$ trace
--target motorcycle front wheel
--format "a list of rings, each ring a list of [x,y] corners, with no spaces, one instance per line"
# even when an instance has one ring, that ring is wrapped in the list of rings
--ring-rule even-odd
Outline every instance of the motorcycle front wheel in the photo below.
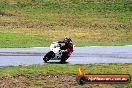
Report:
[[[44,57],[43,60],[46,62],[50,60],[50,59],[55,57],[55,53],[52,51],[48,52]]]

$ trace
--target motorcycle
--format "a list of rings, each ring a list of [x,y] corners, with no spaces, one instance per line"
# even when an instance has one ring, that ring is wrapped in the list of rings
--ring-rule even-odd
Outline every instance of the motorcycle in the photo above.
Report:
[[[67,51],[66,50],[62,50],[61,48],[63,45],[59,43],[55,42],[53,42],[50,46],[50,51],[44,56],[43,60],[46,62],[48,62],[50,60],[60,60],[60,63],[65,63],[66,59],[62,56],[66,55],[66,54],[62,53]],[[64,54],[64,55],[63,55],[63,54]]]

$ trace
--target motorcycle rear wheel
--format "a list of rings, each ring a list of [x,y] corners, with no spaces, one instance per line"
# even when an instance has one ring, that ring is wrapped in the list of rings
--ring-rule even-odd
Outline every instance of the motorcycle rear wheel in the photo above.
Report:
[[[60,63],[63,64],[66,62],[65,58],[61,58],[61,59]]]
[[[63,64],[64,64],[69,57],[67,52],[63,52],[62,54],[60,63]]]

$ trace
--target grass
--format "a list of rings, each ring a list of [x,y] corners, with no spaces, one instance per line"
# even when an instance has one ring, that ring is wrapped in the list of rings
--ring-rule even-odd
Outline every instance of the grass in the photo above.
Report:
[[[1,0],[0,3],[0,34],[1,40],[0,47],[31,47],[33,46],[38,47],[49,46],[49,45],[52,41],[56,41],[61,39],[65,36],[69,36],[73,38],[74,44],[77,46],[104,45],[131,45],[132,43],[132,19],[131,21],[132,15],[131,11],[132,7],[132,2],[131,0],[127,1],[121,0],[108,0],[110,1],[104,0],[103,1],[97,0],[61,0],[63,1],[55,0],[12,0],[14,1],[10,0],[4,1],[6,0]]]
[[[67,74],[71,74],[71,75],[73,74],[77,76],[78,76],[78,69],[80,65],[72,65],[62,64],[64,65],[60,64],[49,64],[45,65],[37,65],[25,66],[9,67],[0,67],[0,78],[7,77],[5,78],[10,77],[12,78],[13,76],[14,78],[18,76],[19,77],[19,76],[24,77],[24,74],[27,78],[28,76],[28,79],[22,82],[27,82],[28,84],[28,85],[32,86],[32,82],[33,82],[35,86],[39,84],[43,84],[42,83],[43,82],[45,78],[51,74],[57,75],[58,77],[58,74],[61,78],[61,74],[65,75]],[[122,64],[116,63],[118,64],[114,64],[110,63],[112,64],[92,64],[82,65],[82,66],[86,71],[87,74],[130,74],[132,77],[132,70],[131,72],[132,64],[130,63],[126,63]],[[90,84],[82,86],[76,85],[71,85],[71,87],[75,87],[76,86],[77,88],[88,87],[95,88],[93,87],[103,88],[107,86],[107,88],[128,88],[132,86],[132,82],[128,83],[130,84]],[[48,75],[45,77],[43,77],[45,73],[46,74]],[[34,83],[35,80],[37,83],[37,84]],[[20,79],[20,78],[17,78],[17,80]],[[38,87],[42,87],[41,85]],[[67,78],[67,79],[71,80],[68,78]],[[71,79],[74,80],[76,79]],[[42,82],[40,83],[37,82]],[[21,79],[22,81],[22,78]],[[48,80],[47,81],[48,83]]]
[[[44,65],[39,65],[23,66],[16,66],[18,67],[14,66],[4,67],[0,67],[0,74],[1,78],[3,76],[11,75],[11,76],[19,74],[27,74],[42,73],[50,73],[57,74],[55,73],[60,74],[77,74],[78,76],[78,69],[80,65],[72,65],[68,64],[70,65],[65,64],[61,65],[63,64],[48,64]],[[120,63],[115,64],[109,63],[111,64],[93,64],[81,65],[86,71],[87,74],[130,74],[132,77],[132,73],[131,69],[132,65],[131,63],[126,63],[122,64]],[[120,71],[116,71],[118,70],[120,69]]]
[[[76,46],[86,46],[97,45],[101,46],[108,45],[131,45],[132,43],[132,5],[132,0],[0,0],[0,48],[7,47],[40,47],[49,46],[52,41],[62,40],[64,36],[68,36],[72,37],[73,41]],[[42,73],[65,74],[78,74],[78,65],[70,65],[48,64],[46,65],[36,65],[28,66],[6,67],[0,67],[0,77],[9,76],[20,75],[18,74],[30,75]],[[86,70],[88,74],[128,74],[132,75],[131,67],[132,69],[132,64],[88,64],[83,66]],[[119,85],[111,84],[107,85],[103,84],[96,85],[87,85],[83,87],[87,87],[114,88],[112,87],[119,88],[129,88],[132,86],[132,82],[128,84],[117,84]],[[39,81],[44,81],[40,80],[36,80]],[[79,86],[80,88],[83,86]]]
[[[132,44],[132,40],[131,37],[132,33],[130,29],[130,32],[126,30],[120,30],[115,31],[111,30],[93,30],[79,29],[81,30],[73,29],[71,30],[67,28],[68,29],[60,29],[50,30],[44,29],[46,30],[40,29],[21,29],[14,29],[8,28],[6,29],[1,29],[0,32],[0,41],[1,39],[0,47],[37,47],[42,47],[49,46],[52,41],[55,41],[63,39],[64,36],[68,36],[67,35],[72,37],[75,45],[78,46],[94,46],[113,45],[130,45]]]
[[[13,46],[18,47],[30,47],[41,46],[45,46],[50,44],[52,42],[48,40],[45,39],[47,38],[42,38],[46,36],[43,36],[39,35],[41,36],[37,35],[39,36],[28,34],[27,34],[19,33],[21,34],[17,33],[1,33],[0,38],[1,42],[0,47],[15,47]]]

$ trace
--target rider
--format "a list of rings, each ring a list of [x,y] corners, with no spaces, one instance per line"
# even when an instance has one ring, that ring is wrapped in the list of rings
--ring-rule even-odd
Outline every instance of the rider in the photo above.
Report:
[[[61,48],[64,52],[63,51],[62,57],[64,57],[66,61],[68,58],[69,58],[73,51],[73,46],[72,39],[71,38],[66,36],[63,41],[58,41],[58,43],[64,43],[64,44]]]

